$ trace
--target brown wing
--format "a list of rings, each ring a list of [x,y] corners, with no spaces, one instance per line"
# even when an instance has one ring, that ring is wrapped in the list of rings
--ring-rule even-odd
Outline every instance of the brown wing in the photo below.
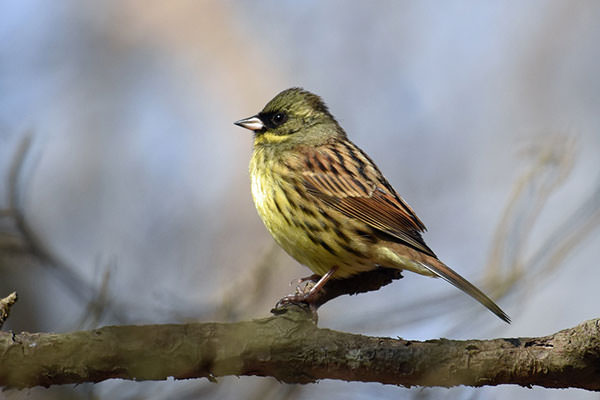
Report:
[[[329,206],[351,218],[355,218],[413,248],[431,256],[436,257],[432,250],[423,241],[421,234],[426,228],[413,211],[394,190],[367,155],[352,143],[343,141],[321,147],[306,155],[305,166],[303,174],[305,189],[312,195]]]

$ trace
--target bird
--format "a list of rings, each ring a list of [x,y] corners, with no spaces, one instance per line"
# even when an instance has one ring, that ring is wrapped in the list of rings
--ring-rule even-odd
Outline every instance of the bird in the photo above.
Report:
[[[505,322],[510,323],[510,318],[499,306],[479,289],[441,261],[425,242],[422,235],[426,227],[406,201],[396,192],[369,156],[350,140],[321,97],[297,86],[281,91],[257,114],[233,123],[253,132],[253,150],[249,167],[252,197],[260,218],[276,242],[291,256],[321,278],[310,290],[285,297],[284,301],[310,303],[330,279],[344,279],[382,266],[444,279],[476,300]]]

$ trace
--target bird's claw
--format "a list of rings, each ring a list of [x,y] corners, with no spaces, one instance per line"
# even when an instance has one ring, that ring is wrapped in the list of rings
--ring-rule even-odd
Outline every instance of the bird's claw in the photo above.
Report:
[[[313,301],[315,296],[314,293],[309,291],[307,292],[292,294],[290,294],[284,297],[277,301],[274,308],[271,312],[275,314],[279,314],[285,312],[284,307],[287,305],[294,304],[306,307],[307,305],[310,311],[312,321],[316,324],[318,321],[317,307]],[[299,287],[296,288],[299,290]]]
[[[310,297],[310,290],[306,291],[298,285],[296,288],[296,293],[287,295],[278,300],[275,306],[276,309],[288,304],[301,303],[305,303],[309,304]]]
[[[301,302],[301,298],[300,300],[297,295],[290,294],[288,295],[283,297],[277,301],[274,308],[277,309],[281,308],[283,306],[288,304]]]

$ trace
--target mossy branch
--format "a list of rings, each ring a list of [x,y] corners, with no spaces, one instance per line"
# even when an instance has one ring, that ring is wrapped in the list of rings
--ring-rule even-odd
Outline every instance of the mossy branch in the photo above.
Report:
[[[0,386],[16,388],[101,381],[112,378],[135,380],[163,380],[171,377],[182,379],[205,377],[212,380],[219,376],[234,375],[270,376],[287,383],[308,383],[323,379],[371,382],[409,386],[448,386],[462,385],[477,386],[507,384],[561,388],[573,387],[600,391],[600,320],[591,320],[546,337],[484,340],[432,340],[424,342],[365,336],[318,328],[311,320],[311,312],[292,304],[284,314],[246,322],[228,323],[200,323],[177,325],[111,326],[93,330],[61,334],[0,332]]]

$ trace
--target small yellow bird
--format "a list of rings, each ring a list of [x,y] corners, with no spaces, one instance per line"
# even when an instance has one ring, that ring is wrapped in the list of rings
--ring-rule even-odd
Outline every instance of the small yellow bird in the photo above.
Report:
[[[510,322],[509,316],[481,291],[441,261],[425,243],[421,235],[426,228],[409,205],[398,195],[369,157],[349,139],[320,97],[300,88],[290,88],[279,93],[256,115],[234,123],[254,132],[254,149],[250,164],[252,196],[259,215],[276,242],[290,255],[322,278],[307,292],[283,300],[310,302],[329,279],[341,279],[382,266],[412,271],[420,274],[444,279],[474,298],[504,321]]]

